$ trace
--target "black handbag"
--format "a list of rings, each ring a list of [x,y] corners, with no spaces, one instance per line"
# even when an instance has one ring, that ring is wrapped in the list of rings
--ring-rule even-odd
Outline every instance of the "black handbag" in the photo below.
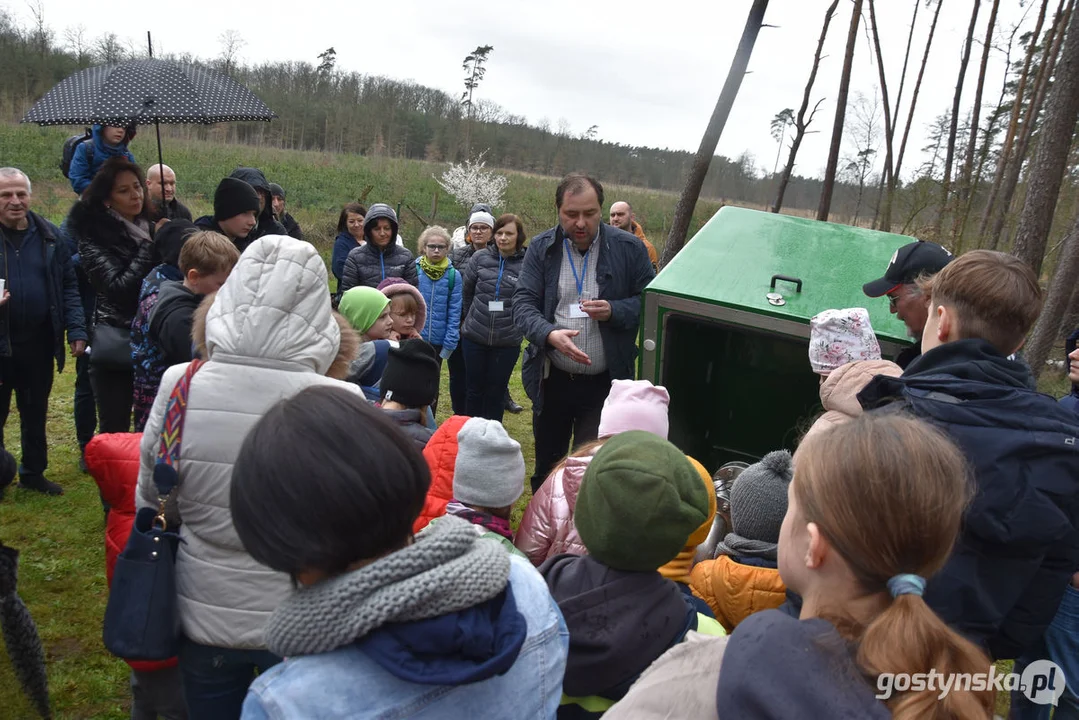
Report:
[[[132,369],[133,365],[130,328],[123,328],[97,323],[94,329],[90,357],[90,364],[98,367],[117,370]]]
[[[127,542],[115,565],[111,589],[104,617],[103,638],[106,648],[114,655],[127,660],[166,660],[178,654],[180,633],[174,567],[179,538],[176,528],[169,528],[165,515],[165,505],[179,481],[177,470],[190,382],[203,361],[194,360],[172,390],[166,409],[152,481],[158,492],[158,508],[147,507],[139,510]]]

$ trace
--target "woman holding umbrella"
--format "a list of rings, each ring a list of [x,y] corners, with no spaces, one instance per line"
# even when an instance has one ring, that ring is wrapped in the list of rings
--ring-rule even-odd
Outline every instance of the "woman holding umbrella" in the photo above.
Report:
[[[130,333],[142,281],[156,263],[145,201],[145,179],[139,167],[122,157],[114,157],[105,162],[79,201],[72,207],[66,224],[69,231],[77,241],[81,265],[96,293],[96,310],[94,314],[89,373],[99,416],[99,431],[103,433],[130,431],[133,393],[133,367],[131,358]]]

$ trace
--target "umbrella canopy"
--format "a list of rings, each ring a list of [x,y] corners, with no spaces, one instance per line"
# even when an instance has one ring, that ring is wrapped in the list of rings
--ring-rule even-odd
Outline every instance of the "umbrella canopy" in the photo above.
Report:
[[[277,115],[251,91],[227,76],[207,68],[159,59],[138,59],[115,64],[94,67],[75,73],[58,84],[36,103],[23,118],[21,122],[48,125],[104,124],[123,127],[131,123],[146,124],[154,121],[169,124],[192,123],[206,124],[235,121],[270,120]]]

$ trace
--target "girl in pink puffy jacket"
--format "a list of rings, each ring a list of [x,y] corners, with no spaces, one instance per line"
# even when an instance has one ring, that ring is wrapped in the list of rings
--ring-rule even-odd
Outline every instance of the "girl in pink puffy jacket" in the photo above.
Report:
[[[615,380],[602,411],[597,440],[579,447],[557,465],[533,497],[523,516],[514,541],[515,546],[529,557],[537,567],[550,557],[560,554],[583,555],[587,553],[574,525],[573,514],[582,479],[594,454],[611,437],[630,430],[643,430],[667,439],[669,395],[666,389],[646,381]]]

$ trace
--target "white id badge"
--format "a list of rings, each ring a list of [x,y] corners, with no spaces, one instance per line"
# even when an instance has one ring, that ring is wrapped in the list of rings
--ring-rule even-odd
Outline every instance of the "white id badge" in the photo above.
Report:
[[[589,318],[588,314],[582,309],[579,303],[571,305],[569,312],[569,318]]]
[[[489,301],[489,312],[500,312],[504,311],[504,301],[498,300]]]

